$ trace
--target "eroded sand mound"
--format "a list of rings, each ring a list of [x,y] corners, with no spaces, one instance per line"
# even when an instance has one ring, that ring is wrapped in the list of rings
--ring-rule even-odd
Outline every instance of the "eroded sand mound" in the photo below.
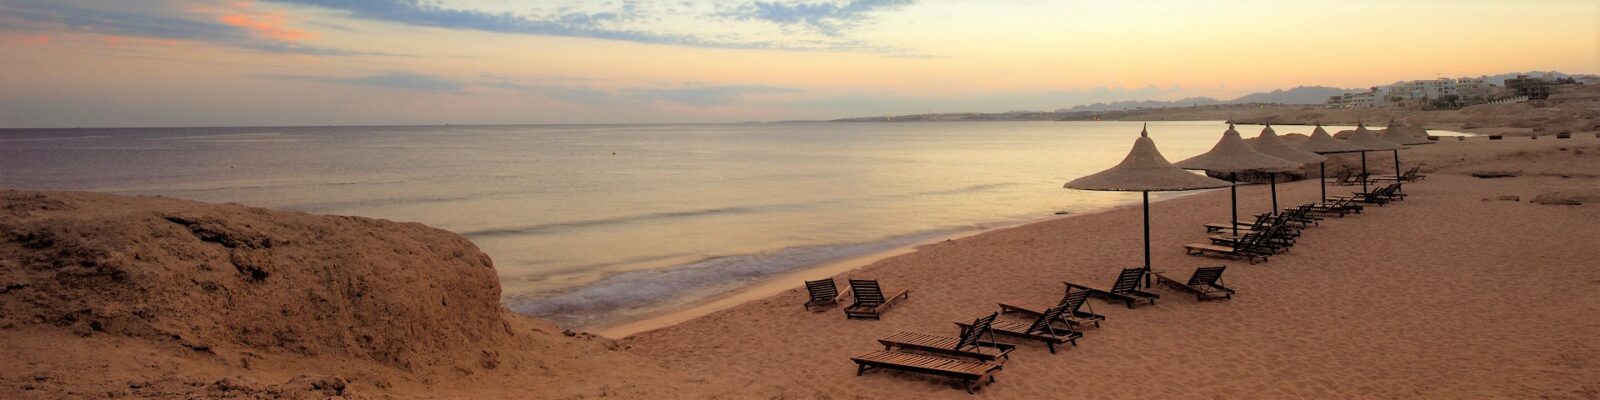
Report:
[[[499,287],[490,259],[458,235],[417,224],[405,224],[361,218],[279,213],[261,209],[154,198],[141,199],[135,207],[121,197],[83,193],[44,194],[5,192],[0,219],[0,324],[34,324],[62,327],[80,335],[106,334],[174,342],[195,350],[237,359],[242,351],[259,350],[361,357],[403,369],[434,365],[442,353],[499,343],[509,335],[499,311]]]
[[[500,288],[491,260],[462,236],[422,225],[352,217],[322,216],[170,199],[85,193],[0,191],[0,359],[0,398],[176,398],[197,397],[294,398],[580,398],[590,397],[673,398],[689,391],[707,397],[722,390],[702,379],[672,371],[628,353],[615,341],[561,330],[550,324],[506,311],[499,303]]]

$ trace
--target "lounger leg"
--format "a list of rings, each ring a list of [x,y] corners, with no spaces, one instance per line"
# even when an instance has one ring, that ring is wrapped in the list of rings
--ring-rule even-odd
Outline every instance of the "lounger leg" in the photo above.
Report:
[[[1055,354],[1056,350],[1054,344],[1052,343],[1047,342],[1047,347],[1049,351],[1051,354]]]
[[[863,364],[858,364],[858,371],[857,376],[862,376],[865,371],[870,368],[867,365]]]

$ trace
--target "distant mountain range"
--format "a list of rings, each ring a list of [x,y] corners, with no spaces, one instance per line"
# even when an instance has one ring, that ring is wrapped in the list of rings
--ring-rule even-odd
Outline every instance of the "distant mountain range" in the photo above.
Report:
[[[1324,104],[1329,97],[1355,91],[1363,91],[1368,88],[1343,89],[1323,86],[1300,86],[1286,90],[1275,90],[1268,92],[1251,93],[1232,100],[1220,100],[1208,97],[1196,97],[1170,101],[1121,101],[1106,103],[1096,103],[1055,110],[1058,112],[1091,112],[1128,110],[1144,108],[1167,108],[1225,104],[1271,103],[1292,105],[1301,104]],[[1487,83],[1503,86],[1505,80],[1523,75],[1539,77],[1548,74],[1556,78],[1580,77],[1589,76],[1584,74],[1574,75],[1553,71],[1527,71],[1484,76]],[[1403,83],[1407,81],[1398,81],[1388,85]]]
[[[1078,112],[1113,111],[1146,108],[1167,108],[1225,104],[1269,103],[1284,104],[1322,104],[1330,97],[1358,89],[1345,89],[1321,86],[1301,86],[1286,90],[1275,90],[1271,92],[1261,92],[1248,94],[1235,99],[1225,101],[1207,97],[1198,97],[1169,101],[1122,101],[1107,103],[1096,103],[1055,110],[1059,112]]]
[[[838,121],[874,122],[883,121],[1012,121],[1035,120],[1080,120],[1094,118],[1103,114],[1137,110],[1213,106],[1227,107],[1248,104],[1321,105],[1330,97],[1357,91],[1365,91],[1369,88],[1344,89],[1322,86],[1299,86],[1292,89],[1253,93],[1230,100],[1220,100],[1208,97],[1194,97],[1171,101],[1137,100],[1087,104],[1049,111],[1016,111],[1000,113],[938,113],[911,115],[846,118],[833,120]],[[1552,71],[1528,71],[1483,76],[1486,82],[1495,85],[1503,85],[1505,80],[1522,75],[1537,77],[1548,75],[1558,78],[1598,79],[1594,74],[1569,74]],[[1407,81],[1398,81],[1393,84],[1403,83]]]

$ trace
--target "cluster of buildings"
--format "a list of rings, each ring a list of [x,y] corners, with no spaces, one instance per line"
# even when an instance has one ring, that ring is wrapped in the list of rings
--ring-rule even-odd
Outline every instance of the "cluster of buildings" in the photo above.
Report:
[[[1557,78],[1550,74],[1540,76],[1519,75],[1515,78],[1506,79],[1503,86],[1491,83],[1487,77],[1444,78],[1403,82],[1384,86],[1376,86],[1364,91],[1346,93],[1328,98],[1326,104],[1327,108],[1393,107],[1427,109],[1440,108],[1454,108],[1513,99],[1546,99],[1556,86],[1582,84],[1573,78]]]

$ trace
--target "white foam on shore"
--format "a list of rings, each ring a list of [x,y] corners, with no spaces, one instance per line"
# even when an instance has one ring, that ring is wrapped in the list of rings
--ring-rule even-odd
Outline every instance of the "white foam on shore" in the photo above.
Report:
[[[612,275],[592,284],[546,295],[513,297],[506,302],[515,311],[546,319],[567,327],[584,328],[638,316],[640,311],[659,310],[692,303],[726,294],[765,279],[808,267],[906,246],[949,234],[953,231],[930,231],[899,236],[873,242],[793,247],[766,253],[725,256],[659,269],[633,271]]]

